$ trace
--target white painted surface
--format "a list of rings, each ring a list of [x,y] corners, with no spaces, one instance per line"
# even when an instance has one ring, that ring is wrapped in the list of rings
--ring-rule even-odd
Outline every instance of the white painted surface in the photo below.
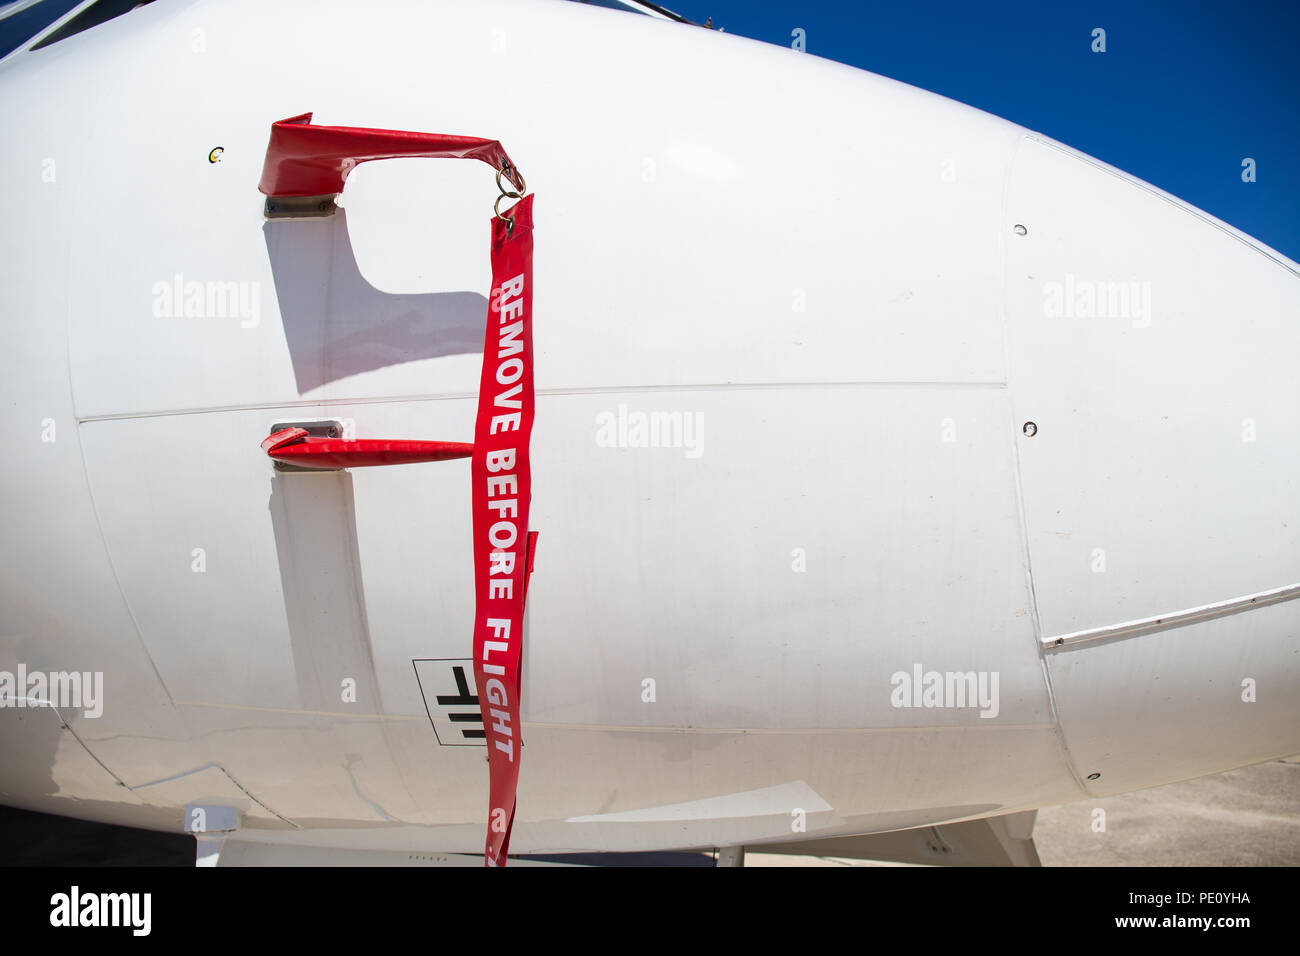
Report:
[[[541,531],[526,650],[524,768],[514,850],[647,849],[783,838],[790,813],[726,810],[798,780],[820,799],[798,839],[914,826],[1070,801],[1097,769],[1096,793],[1150,785],[1300,750],[1295,604],[1043,659],[1037,639],[1297,582],[1297,398],[1286,364],[1296,352],[1298,284],[1293,268],[1192,212],[990,116],[862,72],[723,34],[566,3],[434,3],[400,11],[244,3],[156,4],[0,68],[1,176],[19,184],[0,244],[0,284],[10,348],[0,355],[4,444],[0,664],[105,670],[108,704],[100,720],[73,719],[85,748],[0,712],[0,746],[24,759],[0,765],[0,798],[16,805],[179,830],[185,803],[244,792],[256,840],[357,849],[473,852],[481,847],[487,772],[478,749],[438,746],[412,660],[467,657],[472,609],[466,463],[276,476],[257,446],[274,421],[351,418],[359,437],[469,438],[478,376],[491,172],[471,163],[407,161],[362,165],[330,222],[265,223],[256,186],[271,121],[311,108],[319,122],[499,136],[538,192],[534,529]],[[1153,324],[1143,329],[1042,316],[1042,279],[1063,274],[1153,282]],[[917,664],[941,671],[998,671],[1000,712],[891,707],[891,675]],[[599,448],[597,416],[620,408],[700,416],[704,450]],[[157,317],[154,287],[176,276],[257,287],[258,316]],[[1233,703],[1233,683],[1247,671],[1264,675],[1257,705]],[[126,788],[62,771],[85,763],[88,749]],[[1254,415],[1260,440],[1243,449],[1238,419]],[[112,76],[111,94],[87,97],[85,77]],[[1106,548],[1107,573],[1088,570],[1092,547]],[[57,182],[38,179],[45,156],[58,158]],[[682,821],[665,809],[723,807]],[[357,679],[357,703],[339,697],[342,678]],[[40,442],[42,419],[56,421],[58,441]]]

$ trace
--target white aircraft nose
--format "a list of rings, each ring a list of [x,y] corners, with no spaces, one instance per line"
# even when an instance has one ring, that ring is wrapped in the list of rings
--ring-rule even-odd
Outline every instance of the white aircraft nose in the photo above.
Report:
[[[1025,139],[1011,171],[1004,224],[1011,393],[1017,421],[1027,425],[1018,439],[1027,532],[1038,613],[1058,715],[1075,772],[1094,792],[1119,792],[1256,762],[1300,750],[1300,497],[1300,395],[1293,362],[1300,349],[1300,272],[1296,264],[1163,193],[1050,142]]]

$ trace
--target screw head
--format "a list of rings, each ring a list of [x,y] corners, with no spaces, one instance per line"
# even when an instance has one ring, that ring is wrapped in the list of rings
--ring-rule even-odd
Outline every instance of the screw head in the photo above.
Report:
[[[1027,437],[1033,437],[1037,434],[1038,427],[1033,421],[1027,421],[1022,427],[1023,434]]]

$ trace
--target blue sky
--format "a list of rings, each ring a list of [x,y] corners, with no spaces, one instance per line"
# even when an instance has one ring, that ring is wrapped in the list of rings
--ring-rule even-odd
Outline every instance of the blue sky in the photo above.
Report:
[[[788,46],[795,27],[805,30],[807,52],[863,68],[983,109],[1063,142],[1149,182],[1218,217],[1295,260],[1300,260],[1300,0],[1075,2],[1071,0],[919,0],[848,2],[844,0],[669,0],[664,5],[700,23],[709,17],[729,32]],[[1098,26],[1106,30],[1106,53],[1092,53],[1092,30]],[[1242,159],[1255,159],[1257,182],[1242,183]]]

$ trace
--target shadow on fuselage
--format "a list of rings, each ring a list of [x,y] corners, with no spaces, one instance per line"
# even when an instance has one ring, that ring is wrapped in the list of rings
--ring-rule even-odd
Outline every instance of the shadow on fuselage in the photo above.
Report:
[[[352,477],[346,470],[317,472],[277,473],[271,479],[271,496],[268,504],[275,536],[283,595],[298,689],[298,708],[320,713],[382,712],[371,650],[357,542]],[[344,681],[353,681],[350,695]]]
[[[474,354],[482,352],[488,300],[476,291],[409,294],[390,294],[375,288],[360,273],[349,236],[345,209],[338,209],[333,215],[318,219],[270,220],[262,226],[287,343],[299,394],[345,377],[417,360],[459,354]]]

